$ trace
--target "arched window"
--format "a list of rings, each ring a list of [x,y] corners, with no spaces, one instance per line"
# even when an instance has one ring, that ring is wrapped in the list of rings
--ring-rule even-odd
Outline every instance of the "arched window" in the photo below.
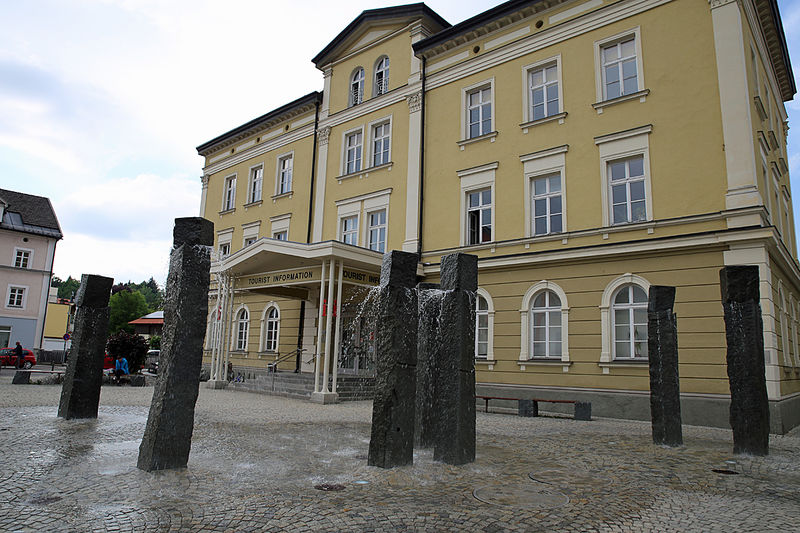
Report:
[[[476,297],[476,316],[475,339],[475,357],[481,359],[486,359],[488,354],[489,328],[489,311],[488,303],[484,297],[479,294]]]
[[[349,105],[352,106],[359,104],[363,101],[364,85],[364,78],[365,80],[364,70],[362,67],[358,67],[352,74],[350,84],[350,90]]]
[[[388,90],[389,84],[389,57],[383,56],[377,61],[375,68],[375,80],[373,92],[374,96],[385,94]]]
[[[570,366],[568,338],[569,308],[566,293],[559,285],[551,281],[543,280],[530,287],[523,297],[520,309],[521,341],[519,362],[520,370],[525,370],[527,365],[563,365],[563,372],[568,372]]]
[[[249,331],[249,314],[247,309],[242,307],[236,316],[236,338],[235,349],[238,351],[246,351]]]
[[[530,325],[531,329],[530,336],[531,347],[529,353],[535,358],[539,357],[548,358],[561,358],[562,347],[561,322],[561,301],[555,293],[549,290],[541,291],[534,299],[530,311]]]
[[[648,295],[641,287],[633,284],[623,286],[617,291],[613,299],[611,318],[612,322],[613,346],[613,360],[624,360],[647,359],[648,353],[647,311]]]
[[[279,312],[277,307],[271,306],[267,311],[264,329],[264,351],[271,352],[278,352],[279,317]]]

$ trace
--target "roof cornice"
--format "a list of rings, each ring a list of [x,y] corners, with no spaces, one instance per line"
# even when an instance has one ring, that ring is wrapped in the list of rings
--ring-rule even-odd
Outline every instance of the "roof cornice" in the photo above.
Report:
[[[760,26],[776,76],[782,100],[787,101],[791,100],[796,92],[796,87],[782,23],[778,6],[776,0],[753,0]]]

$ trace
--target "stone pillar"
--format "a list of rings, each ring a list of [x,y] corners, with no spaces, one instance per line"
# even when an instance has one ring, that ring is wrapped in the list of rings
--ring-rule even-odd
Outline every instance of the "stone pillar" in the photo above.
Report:
[[[70,355],[65,373],[58,412],[58,416],[66,419],[81,418],[97,418],[103,371],[103,365],[107,336],[110,310],[108,305],[113,279],[103,276],[83,274],[76,298],[76,310]]]
[[[439,358],[439,334],[441,303],[441,293],[439,284],[431,283],[421,283],[417,285],[418,309],[418,328],[416,380],[415,425],[415,446],[426,448],[434,446],[435,440],[437,404],[436,384],[437,368],[437,362]]]
[[[682,437],[676,316],[673,312],[676,287],[652,285],[649,290],[648,315],[648,356],[650,379],[650,397],[652,432],[654,444],[673,446],[683,445]]]
[[[441,269],[441,287],[442,291],[440,337],[441,346],[436,389],[438,400],[438,427],[434,449],[434,459],[450,464],[462,464],[475,461],[475,418],[476,414],[474,357],[475,353],[475,308],[477,285],[477,256],[459,253],[442,256]]]
[[[368,465],[386,468],[407,465],[413,463],[413,443],[414,439],[418,317],[416,286],[417,254],[392,250],[383,257],[376,313],[376,378]]]
[[[156,383],[145,432],[139,449],[137,468],[147,471],[187,467],[191,444],[195,406],[199,390],[199,380],[203,353],[204,325],[208,310],[207,295],[210,277],[210,253],[213,242],[213,223],[200,217],[176,219],[173,235],[174,242],[171,254],[164,310],[165,317],[158,379]]]
[[[745,453],[755,455],[767,455],[769,444],[769,412],[766,386],[762,315],[759,300],[759,279],[758,266],[726,266],[720,270],[721,292],[726,330],[727,352],[727,368],[731,393],[730,424],[733,431],[734,453]]]

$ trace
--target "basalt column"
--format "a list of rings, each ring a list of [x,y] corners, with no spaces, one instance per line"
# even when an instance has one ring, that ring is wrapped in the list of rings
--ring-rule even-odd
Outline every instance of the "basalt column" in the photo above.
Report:
[[[71,349],[64,378],[58,412],[58,416],[66,419],[81,418],[97,418],[103,373],[103,365],[110,311],[108,305],[113,279],[103,276],[83,274],[76,298],[76,310]]]
[[[418,313],[416,287],[417,254],[393,250],[383,256],[376,317],[376,377],[371,434],[368,459],[368,465],[386,468],[411,464],[413,460],[416,380]]]
[[[440,356],[437,366],[436,390],[438,407],[436,440],[434,448],[434,459],[450,464],[462,464],[475,461],[475,371],[474,367],[475,317],[475,299],[477,288],[477,256],[457,253],[442,257],[441,266],[441,287],[442,291],[440,339]]]
[[[208,304],[208,289],[210,278],[210,247],[213,242],[213,222],[197,217],[176,219],[173,234],[174,242],[171,254],[164,309],[164,322],[158,380],[155,386],[147,423],[140,447],[137,467],[147,471],[187,467],[191,444],[195,406],[198,395]]]
[[[439,357],[439,349],[441,298],[440,284],[428,283],[420,283],[417,287],[418,306],[419,312],[416,390],[415,425],[415,446],[426,448],[434,446],[435,442],[436,420],[438,410],[436,388],[437,365]]]
[[[730,423],[733,431],[734,453],[745,453],[755,455],[767,455],[769,443],[769,420],[768,399],[766,387],[762,316],[759,300],[759,275],[757,266],[727,266],[720,271],[721,291],[726,330],[727,352],[727,368],[731,392]]]
[[[671,446],[679,446],[683,444],[682,437],[678,361],[676,316],[673,312],[675,293],[675,286],[650,286],[648,308],[648,356],[650,379],[650,399],[653,443]]]

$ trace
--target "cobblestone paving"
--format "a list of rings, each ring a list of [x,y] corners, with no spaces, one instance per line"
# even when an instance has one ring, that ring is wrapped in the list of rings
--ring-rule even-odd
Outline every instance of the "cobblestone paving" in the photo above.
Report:
[[[64,421],[56,417],[60,386],[10,385],[10,372],[0,374],[0,531],[485,531],[797,531],[800,512],[800,430],[771,438],[771,455],[765,458],[732,455],[730,431],[684,426],[685,447],[675,449],[653,446],[648,423],[608,420],[585,422],[555,418],[524,418],[478,413],[477,462],[460,468],[436,463],[428,449],[415,453],[415,465],[387,471],[366,466],[371,402],[357,402],[324,407],[301,401],[231,391],[200,389],[190,465],[186,470],[145,473],[135,467],[153,388],[103,387],[99,419],[88,421]],[[315,491],[315,484],[343,484],[342,491]],[[737,472],[729,475],[712,472],[712,468]]]

